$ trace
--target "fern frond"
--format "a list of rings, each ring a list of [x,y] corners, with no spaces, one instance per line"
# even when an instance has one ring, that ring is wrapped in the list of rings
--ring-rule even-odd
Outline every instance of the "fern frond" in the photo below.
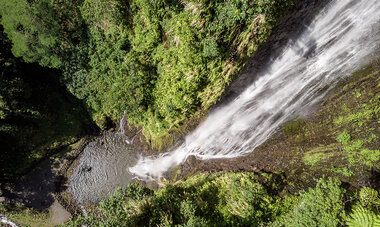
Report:
[[[380,227],[380,215],[377,215],[373,212],[372,211],[361,206],[357,206],[352,212],[347,220],[347,225],[350,227]]]

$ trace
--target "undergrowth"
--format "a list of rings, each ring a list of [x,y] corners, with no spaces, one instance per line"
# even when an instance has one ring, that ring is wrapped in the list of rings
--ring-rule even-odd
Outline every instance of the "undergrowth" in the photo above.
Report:
[[[300,192],[294,195],[287,193],[283,194],[282,189],[270,174],[262,173],[216,173],[214,174],[198,174],[184,181],[180,181],[174,184],[168,184],[156,191],[152,191],[135,183],[130,185],[124,190],[118,189],[115,194],[91,211],[88,217],[81,216],[76,219],[65,224],[64,226],[162,226],[306,226],[341,226],[346,223],[352,226],[356,223],[376,223],[379,213],[377,202],[379,198],[376,190],[369,188],[360,189],[360,194],[347,191],[338,179],[328,178],[322,178],[318,180],[316,186]],[[353,208],[346,209],[349,205],[353,203]]]

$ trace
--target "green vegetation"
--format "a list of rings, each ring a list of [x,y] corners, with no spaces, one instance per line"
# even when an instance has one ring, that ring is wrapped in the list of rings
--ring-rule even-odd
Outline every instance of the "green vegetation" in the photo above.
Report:
[[[327,146],[319,146],[310,150],[311,151],[307,151],[303,158],[303,161],[308,165],[313,165],[336,155],[334,152],[328,152],[330,151],[338,148],[338,145],[333,143]]]
[[[377,215],[373,212],[369,210],[359,206],[353,210],[353,212],[347,220],[347,224],[349,227],[364,226],[380,226],[380,215]]]
[[[360,194],[359,193],[361,205],[368,208],[373,209],[378,211],[380,208],[380,199],[378,191],[368,187],[365,187],[361,189]]]
[[[18,225],[21,226],[38,226],[45,227],[54,226],[54,225],[51,221],[51,211],[49,211],[45,213],[39,212],[35,210],[26,208],[21,206],[11,207],[0,204],[0,213],[4,213],[7,214],[8,219],[9,218]]]
[[[0,155],[0,180],[7,180],[22,175],[41,158],[78,140],[89,121],[86,117],[87,110],[95,122],[103,128],[126,112],[130,123],[143,128],[143,134],[152,147],[159,148],[173,141],[172,135],[188,122],[200,116],[216,103],[228,85],[267,39],[282,17],[297,6],[298,0],[225,0],[221,1],[199,0],[136,0],[132,1],[112,0],[13,0],[0,2],[0,23],[4,29],[0,34],[1,47],[0,58],[0,141],[2,148]],[[134,183],[123,190],[119,189],[107,200],[89,211],[89,217],[80,216],[65,226],[249,226],[377,226],[380,222],[380,200],[378,190],[361,186],[372,184],[380,165],[380,123],[379,62],[375,62],[337,86],[320,106],[315,116],[308,120],[300,119],[286,124],[282,130],[255,151],[255,155],[265,152],[263,164],[256,169],[270,169],[284,174],[243,172],[229,173],[199,174],[175,183],[169,183],[155,192]],[[21,225],[49,225],[50,214],[17,207],[0,206],[0,210]],[[82,103],[66,92],[61,83],[74,95],[85,103],[86,109],[82,108]],[[173,178],[180,176],[180,168],[176,168]],[[271,156],[276,150],[281,155]]]
[[[81,103],[66,91],[58,82],[57,72],[53,70],[45,69],[35,64],[26,64],[19,59],[12,56],[10,49],[10,43],[1,30],[0,35],[1,48],[0,53],[0,66],[1,70],[0,79],[0,143],[2,144],[0,155],[0,180],[7,180],[25,173],[26,170],[38,160],[55,150],[76,141],[82,135],[84,126],[90,122],[87,118],[87,114]]]
[[[360,194],[359,201],[355,206],[352,213],[350,215],[347,220],[347,225],[351,227],[356,226],[380,226],[380,198],[377,190],[365,187],[360,190]]]
[[[265,42],[280,19],[297,4],[298,0],[258,0],[254,1],[236,0],[212,1],[208,0],[164,1],[139,0],[133,1],[109,0],[84,0],[78,1],[44,0],[38,1],[17,0],[13,1],[2,1],[0,5],[1,23],[13,44],[12,52],[17,56],[22,56],[26,62],[37,62],[42,65],[63,70],[65,84],[74,95],[86,102],[88,109],[99,126],[104,127],[109,119],[116,120],[126,111],[129,121],[137,126],[143,127],[143,134],[153,147],[160,148],[163,143],[170,141],[170,132],[177,129],[187,120],[206,110],[219,99],[224,90],[245,64],[248,58],[254,55],[260,44]]]
[[[344,132],[343,132],[340,134],[339,135],[337,138],[337,141],[341,142],[343,144],[347,144],[351,139],[350,133],[349,135],[345,130]]]
[[[331,176],[342,177],[354,184],[360,179],[367,178],[371,176],[374,170],[380,168],[380,148],[379,131],[380,125],[379,116],[380,112],[379,75],[380,74],[379,67],[380,63],[378,60],[359,71],[349,78],[337,85],[320,105],[320,107],[314,116],[309,119],[301,119],[290,122],[283,126],[282,131],[285,137],[287,145],[286,155],[290,156],[292,160],[302,160],[305,165],[304,167],[295,161],[284,169],[280,171],[295,173],[294,178],[300,178],[304,181],[312,176],[324,174]],[[269,151],[268,146],[276,146],[285,138],[276,136],[263,145]]]
[[[261,173],[257,174],[251,173],[218,173],[216,174],[198,174],[184,181],[180,181],[174,184],[168,184],[163,188],[156,191],[152,191],[135,183],[130,185],[123,191],[118,189],[115,194],[91,211],[88,217],[81,216],[74,220],[65,224],[65,226],[80,226],[84,224],[90,226],[218,226],[342,226],[346,223],[353,227],[357,223],[376,223],[380,215],[377,202],[380,198],[375,190],[368,188],[360,189],[360,198],[357,193],[348,192],[341,185],[339,180],[330,178],[318,180],[316,186],[305,191],[300,191],[297,196],[287,193],[272,174]],[[365,199],[366,209],[361,205]],[[347,200],[351,201],[348,205]]]
[[[315,189],[309,188],[309,191],[300,191],[299,201],[297,205],[278,222],[285,226],[341,226],[344,219],[344,199],[345,190],[340,187],[340,181],[330,179],[327,181],[319,180]]]

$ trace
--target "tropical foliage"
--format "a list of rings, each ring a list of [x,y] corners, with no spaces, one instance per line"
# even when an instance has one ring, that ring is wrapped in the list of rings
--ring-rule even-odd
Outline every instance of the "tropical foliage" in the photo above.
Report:
[[[198,111],[206,110],[217,101],[234,76],[244,65],[248,57],[253,56],[259,45],[266,41],[274,27],[286,12],[296,5],[297,0],[258,0],[254,1],[236,0],[212,1],[208,0],[164,1],[139,0],[133,1],[109,0],[83,0],[79,1],[45,0],[38,1],[16,0],[14,1],[2,1],[0,5],[1,23],[13,44],[12,52],[17,56],[22,56],[26,62],[38,62],[42,65],[60,69],[64,74],[64,81],[69,90],[79,98],[84,100],[98,125],[104,126],[107,118],[116,120],[126,111],[130,122],[143,127],[143,133],[153,146],[160,147],[163,139],[169,136],[169,132],[179,127],[186,120],[194,116]]]
[[[357,196],[352,196],[352,192],[348,193],[342,186],[339,180],[330,178],[318,180],[316,186],[305,191],[300,191],[297,195],[281,192],[281,184],[269,174],[263,173],[219,173],[217,174],[199,174],[191,177],[185,181],[181,181],[174,184],[168,184],[163,188],[156,191],[152,191],[135,183],[130,185],[123,191],[119,189],[107,200],[102,202],[96,209],[91,211],[88,217],[80,217],[64,225],[69,226],[80,226],[84,224],[90,226],[216,226],[342,226],[346,224],[353,226],[376,226],[379,216],[379,212],[375,210],[356,206],[345,216],[348,196],[359,204],[363,201]],[[370,190],[367,188],[363,188],[361,192]],[[377,194],[373,188],[371,194]]]

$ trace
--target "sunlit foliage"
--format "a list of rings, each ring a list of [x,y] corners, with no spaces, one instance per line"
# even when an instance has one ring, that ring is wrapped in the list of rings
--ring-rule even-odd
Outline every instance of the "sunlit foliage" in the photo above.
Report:
[[[282,16],[298,1],[294,0],[265,1],[228,0],[215,2],[207,0],[165,1],[138,0],[132,1],[110,0],[84,0],[80,1],[46,0],[36,1],[16,0],[14,1],[2,1],[0,5],[1,20],[6,32],[13,43],[13,53],[17,56],[21,56],[28,62],[38,62],[42,65],[61,69],[64,74],[63,80],[70,91],[79,98],[85,100],[95,120],[100,126],[104,126],[105,118],[118,119],[125,110],[130,122],[143,127],[143,133],[155,148],[161,146],[161,139],[168,136],[169,130],[177,128],[185,121],[201,110],[206,110],[219,99],[224,90],[242,67],[248,58],[254,54],[260,44],[268,38],[273,28]]]

